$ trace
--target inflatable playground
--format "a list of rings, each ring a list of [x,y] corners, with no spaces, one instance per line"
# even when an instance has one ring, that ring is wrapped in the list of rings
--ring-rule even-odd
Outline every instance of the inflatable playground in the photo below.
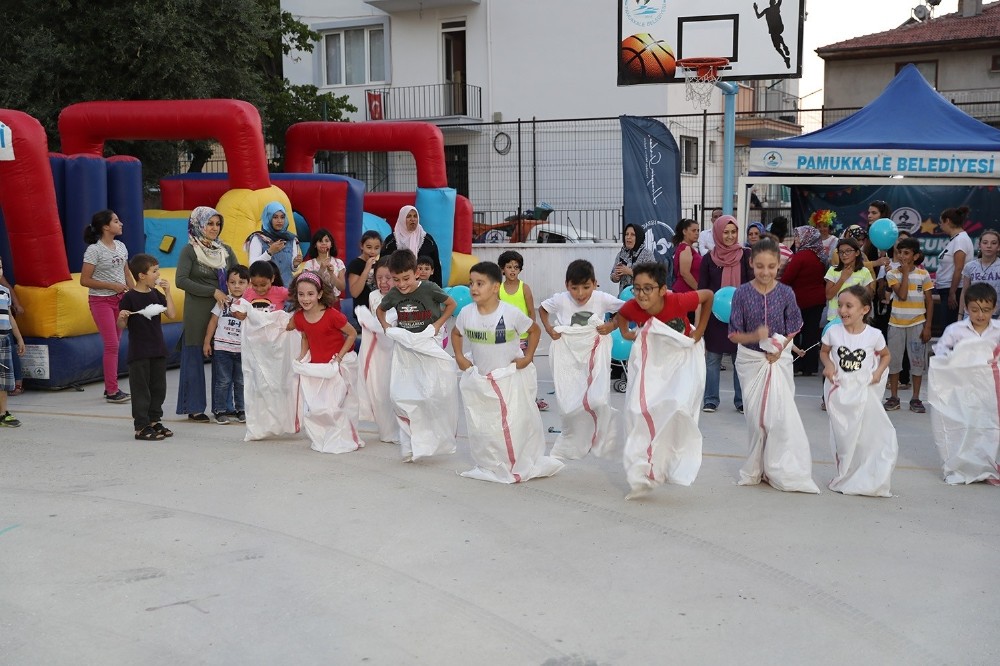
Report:
[[[367,228],[389,229],[402,205],[416,205],[423,225],[439,244],[444,285],[466,283],[471,264],[472,204],[447,186],[443,137],[436,125],[413,122],[305,122],[289,127],[286,137],[286,173],[268,173],[260,115],[255,107],[240,100],[205,100],[88,102],[69,106],[60,113],[59,126],[62,154],[49,153],[46,134],[37,120],[22,112],[0,109],[0,228],[10,243],[1,244],[4,271],[25,311],[17,320],[29,351],[24,358],[24,380],[27,387],[57,389],[102,379],[102,343],[89,309],[87,289],[79,284],[84,249],[83,231],[96,211],[112,208],[125,223],[121,238],[132,255],[143,251],[158,258],[164,277],[172,283],[179,253],[188,240],[187,227],[190,211],[197,206],[214,206],[225,217],[221,237],[245,264],[244,239],[259,227],[261,211],[269,201],[280,201],[295,214],[292,229],[306,243],[317,228],[330,229],[345,262],[356,256],[361,234]],[[112,140],[214,140],[222,146],[229,166],[229,173],[176,175],[160,180],[162,210],[143,210],[142,163],[129,156],[103,157],[104,142]],[[314,155],[319,151],[409,151],[416,161],[416,192],[366,192],[363,182],[345,176],[313,173]],[[163,322],[168,349],[174,350],[181,333],[184,291],[174,289],[178,318]],[[118,372],[126,370],[127,331],[122,339]],[[344,302],[345,312],[353,308],[349,299]]]

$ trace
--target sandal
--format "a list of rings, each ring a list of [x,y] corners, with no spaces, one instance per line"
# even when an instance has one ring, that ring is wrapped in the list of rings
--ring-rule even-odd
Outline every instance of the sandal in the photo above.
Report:
[[[164,435],[158,432],[151,426],[147,426],[135,433],[135,439],[142,441],[160,441],[164,439]]]
[[[549,407],[548,403],[541,399],[536,399],[536,406],[539,411],[548,411]]]
[[[166,437],[172,437],[174,433],[163,425],[160,421],[156,423],[149,426],[156,432]]]
[[[911,399],[909,402],[909,407],[910,411],[917,413],[925,413],[926,409],[921,400],[917,399]]]
[[[24,389],[22,383],[15,383],[15,387],[12,391],[8,392],[8,396],[12,397],[20,395],[24,393]]]

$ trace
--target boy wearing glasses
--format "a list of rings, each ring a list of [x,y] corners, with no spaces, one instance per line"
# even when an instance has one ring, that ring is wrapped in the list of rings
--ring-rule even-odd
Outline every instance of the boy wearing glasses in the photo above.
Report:
[[[682,293],[669,292],[666,286],[667,277],[665,265],[658,263],[644,263],[633,266],[633,290],[634,298],[625,303],[618,312],[618,316],[626,322],[635,322],[641,326],[654,317],[697,342],[701,340],[708,323],[708,316],[714,297],[713,291],[706,289]],[[696,327],[692,333],[688,314],[696,311],[702,305],[701,313]],[[636,331],[629,331],[625,323],[620,321],[619,326],[625,339],[635,339]]]

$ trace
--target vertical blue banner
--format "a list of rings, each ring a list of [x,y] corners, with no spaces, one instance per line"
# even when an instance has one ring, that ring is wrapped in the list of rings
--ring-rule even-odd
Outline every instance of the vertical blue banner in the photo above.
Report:
[[[645,229],[645,244],[659,261],[671,265],[673,256],[672,239],[676,222],[680,219],[680,151],[669,129],[659,121],[641,117],[621,116],[623,179],[623,220],[625,225],[636,224]]]

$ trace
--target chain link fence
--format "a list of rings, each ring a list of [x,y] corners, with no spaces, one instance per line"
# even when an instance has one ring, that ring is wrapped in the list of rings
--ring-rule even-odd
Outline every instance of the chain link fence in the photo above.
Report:
[[[498,224],[511,219],[530,218],[548,208],[547,223],[574,230],[580,237],[617,242],[622,230],[622,147],[618,117],[441,124],[449,185],[473,202],[476,227]],[[681,214],[707,224],[712,209],[721,206],[724,162],[723,147],[723,113],[704,113],[652,116],[667,126],[681,149]],[[824,108],[808,110],[738,111],[736,119],[735,177],[740,177],[748,172],[750,139],[779,139],[807,133],[841,120],[856,112],[857,108]],[[344,174],[365,181],[368,191],[413,191],[416,187],[416,168],[411,154],[403,152],[377,153],[340,153],[332,151],[317,155],[316,164],[319,172]],[[755,192],[762,206],[753,215],[767,224],[778,215],[789,216],[791,197],[787,187],[771,186]],[[1000,101],[955,104],[966,113],[994,125],[1000,124]],[[204,172],[225,171],[225,161],[220,152],[205,164]],[[185,160],[180,160],[180,171],[186,170]]]

